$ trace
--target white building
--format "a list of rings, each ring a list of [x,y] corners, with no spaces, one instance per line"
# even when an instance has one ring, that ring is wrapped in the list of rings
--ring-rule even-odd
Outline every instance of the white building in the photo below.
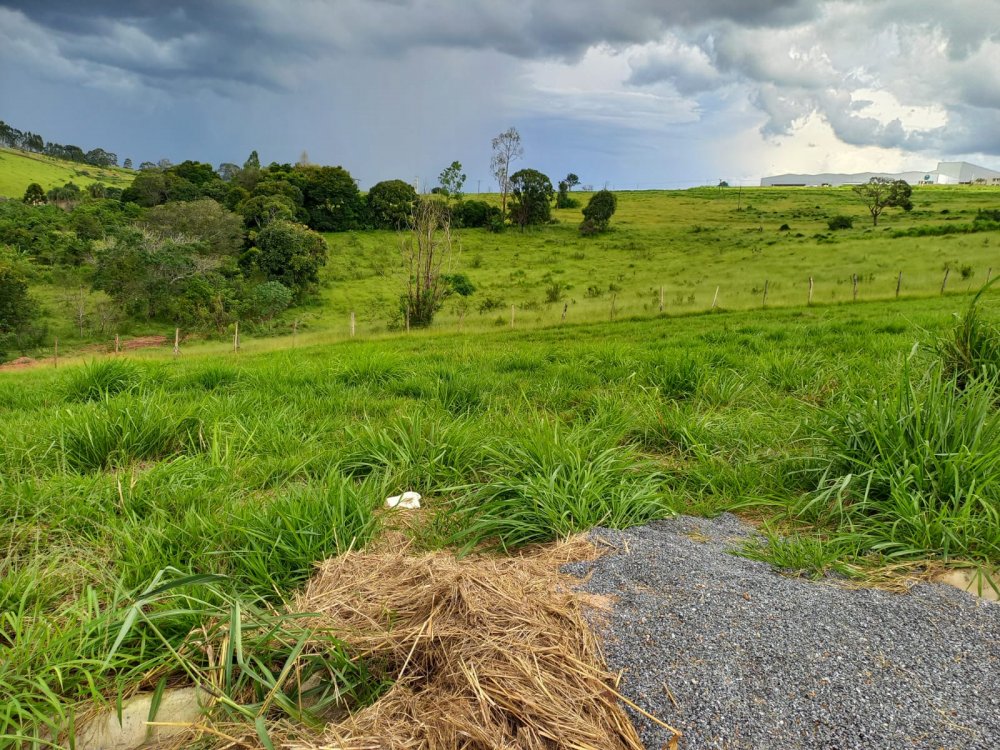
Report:
[[[904,180],[912,185],[923,184],[977,184],[1000,185],[1000,172],[966,162],[939,162],[935,170],[924,172],[909,172],[897,173],[869,172],[850,174],[827,173],[819,174],[788,174],[766,177],[761,180],[761,186],[832,186],[853,185],[867,183],[874,177]]]

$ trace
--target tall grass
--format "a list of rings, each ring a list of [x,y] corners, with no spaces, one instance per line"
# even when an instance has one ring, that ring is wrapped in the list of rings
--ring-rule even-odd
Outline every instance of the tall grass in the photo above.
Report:
[[[970,382],[978,380],[1000,382],[1000,328],[985,319],[981,307],[983,294],[998,281],[999,277],[980,289],[958,320],[952,332],[938,339],[936,349],[943,364],[945,375],[954,378],[959,388],[965,388]]]
[[[468,488],[455,505],[460,521],[453,540],[467,548],[494,543],[505,550],[562,537],[598,526],[624,528],[669,515],[672,511],[661,476],[652,464],[639,458],[630,448],[608,443],[607,436],[596,430],[571,430],[543,423],[527,430],[517,439],[506,441],[487,450],[491,464],[487,479],[482,486]]]
[[[121,395],[113,398],[104,397],[99,401],[65,411],[61,417],[56,440],[67,466],[75,470],[90,471],[116,466],[122,466],[139,461],[163,458],[181,449],[183,416],[163,397],[146,398],[129,395]]]
[[[861,538],[866,548],[894,557],[940,556],[1000,560],[1000,412],[996,411],[993,384],[976,379],[961,384],[957,375],[947,376],[938,365],[922,378],[914,379],[905,371],[895,391],[887,399],[860,403],[838,416],[826,436],[830,456],[818,490],[797,507],[799,517]]]
[[[67,399],[71,401],[93,401],[123,393],[135,392],[142,385],[142,375],[136,363],[123,359],[112,359],[108,360],[96,360],[72,371],[66,382],[65,391]]]

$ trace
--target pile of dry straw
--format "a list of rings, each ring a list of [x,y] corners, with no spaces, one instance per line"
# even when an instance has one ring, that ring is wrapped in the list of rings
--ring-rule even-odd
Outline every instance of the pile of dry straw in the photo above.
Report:
[[[583,538],[508,559],[474,554],[460,559],[446,552],[417,555],[403,551],[350,553],[325,562],[296,605],[298,610],[319,613],[322,627],[336,633],[363,657],[386,666],[396,683],[379,701],[328,727],[321,737],[308,741],[288,739],[283,745],[290,750],[476,750],[564,748],[583,750],[643,749],[619,701],[615,678],[604,670],[598,644],[583,618],[585,600],[559,572],[560,563],[594,557],[596,551]]]

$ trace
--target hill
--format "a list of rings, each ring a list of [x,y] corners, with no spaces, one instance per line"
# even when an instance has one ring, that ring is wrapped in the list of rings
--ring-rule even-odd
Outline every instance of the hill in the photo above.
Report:
[[[47,190],[72,182],[82,187],[99,181],[106,185],[124,188],[132,182],[135,172],[121,168],[97,167],[82,163],[61,160],[39,154],[0,147],[0,196],[11,198],[20,198],[31,183],[37,183]]]

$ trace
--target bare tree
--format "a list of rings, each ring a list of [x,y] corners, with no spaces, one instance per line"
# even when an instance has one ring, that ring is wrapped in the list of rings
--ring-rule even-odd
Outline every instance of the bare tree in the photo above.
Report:
[[[509,177],[511,164],[524,155],[520,133],[513,126],[509,129],[492,139],[492,146],[491,171],[498,181],[501,194],[503,215],[506,215],[506,207],[507,197],[510,187]]]
[[[425,327],[430,324],[450,290],[450,286],[442,275],[442,269],[450,260],[452,249],[452,239],[447,208],[441,202],[433,200],[421,200],[414,211],[410,231],[402,237],[400,246],[407,277],[406,293],[402,301],[405,315],[410,326]]]

